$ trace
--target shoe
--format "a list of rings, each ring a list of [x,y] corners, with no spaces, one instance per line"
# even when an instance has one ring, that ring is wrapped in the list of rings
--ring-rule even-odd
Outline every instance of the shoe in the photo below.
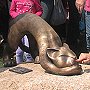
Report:
[[[29,63],[34,63],[34,59],[30,59],[32,60],[27,60],[24,62]]]
[[[34,63],[35,64],[40,64],[40,61],[39,56],[36,56]]]

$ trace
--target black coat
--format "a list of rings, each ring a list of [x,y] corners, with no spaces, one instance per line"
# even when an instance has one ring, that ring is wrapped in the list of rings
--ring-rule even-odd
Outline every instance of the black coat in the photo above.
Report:
[[[0,34],[2,34],[5,40],[7,37],[9,25],[9,15],[8,2],[7,0],[0,0]]]

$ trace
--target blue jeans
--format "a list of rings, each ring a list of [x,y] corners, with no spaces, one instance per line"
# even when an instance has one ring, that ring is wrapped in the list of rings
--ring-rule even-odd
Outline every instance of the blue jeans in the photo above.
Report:
[[[17,64],[22,63],[25,58],[26,62],[31,62],[32,58],[31,54],[25,52],[20,49],[20,47],[18,47],[18,49],[16,51],[16,60]],[[27,36],[26,35],[22,38],[22,42],[25,46],[29,47],[29,44]]]
[[[90,51],[90,12],[88,13],[89,12],[85,12],[85,16],[86,28],[86,43],[87,45],[86,46],[89,53]]]

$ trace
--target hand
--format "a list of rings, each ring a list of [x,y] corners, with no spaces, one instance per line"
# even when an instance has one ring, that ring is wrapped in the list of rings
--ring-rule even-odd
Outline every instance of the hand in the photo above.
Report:
[[[79,13],[81,14],[84,7],[85,0],[76,0],[76,3],[75,4],[77,8]]]
[[[82,63],[86,63],[90,61],[90,53],[81,53],[79,57],[80,58],[75,61]]]

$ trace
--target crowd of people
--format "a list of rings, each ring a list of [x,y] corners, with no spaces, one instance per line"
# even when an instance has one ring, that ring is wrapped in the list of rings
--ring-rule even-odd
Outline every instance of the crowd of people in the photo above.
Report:
[[[67,21],[64,23],[56,26],[52,26],[58,34],[61,37],[59,38],[63,38],[63,36],[66,40],[66,42],[75,53],[77,53],[78,47],[78,39],[80,34],[79,25],[80,20],[82,11],[85,10],[85,21],[86,29],[85,27],[86,33],[85,31],[86,35],[86,48],[88,53],[81,53],[79,57],[80,58],[75,61],[80,62],[89,62],[90,60],[90,53],[89,55],[90,49],[90,25],[89,21],[90,17],[90,1],[88,0],[62,0],[62,1],[64,8],[68,14],[69,16],[68,23],[67,25]],[[27,12],[33,13],[41,17],[47,22],[48,22],[49,25],[50,23],[50,17],[51,17],[54,5],[54,0],[9,0],[11,2],[10,7],[9,9],[8,4],[8,0],[4,0],[0,0],[0,30],[1,28],[0,33],[3,37],[4,38],[4,42],[7,43],[7,39],[9,27],[9,18],[12,17],[13,19],[19,15]],[[26,62],[33,62],[33,58],[32,58],[31,54],[26,53],[20,49],[20,47],[18,47],[18,49],[16,51],[16,60],[17,64],[22,63],[23,61],[23,54],[25,54],[26,60]],[[28,42],[27,36],[24,36],[22,39],[23,45],[24,43],[27,47],[29,45]]]

